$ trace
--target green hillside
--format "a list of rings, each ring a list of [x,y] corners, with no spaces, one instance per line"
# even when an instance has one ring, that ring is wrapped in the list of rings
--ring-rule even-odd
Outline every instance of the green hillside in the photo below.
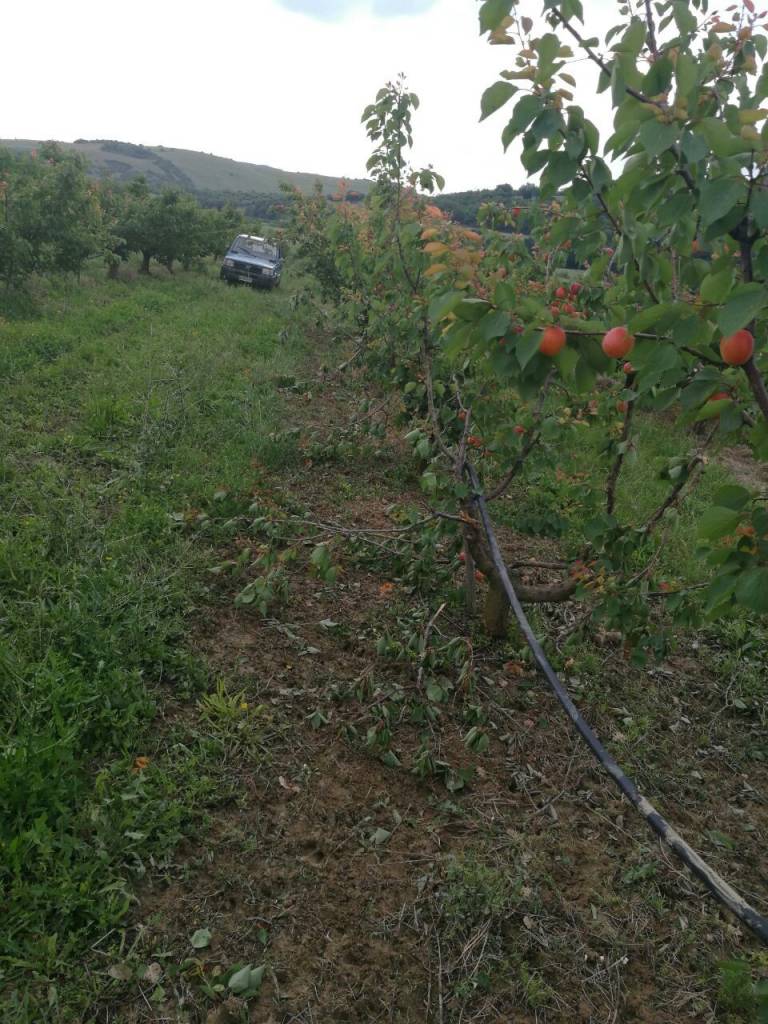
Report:
[[[121,182],[143,174],[152,187],[177,186],[196,193],[277,194],[283,181],[293,184],[303,191],[308,191],[320,180],[325,192],[335,191],[340,178],[313,174],[309,172],[294,172],[234,160],[205,153],[159,146],[147,146],[110,140],[78,140],[74,143],[59,143],[64,149],[77,151],[86,157],[94,174],[101,177],[110,175]],[[40,145],[38,140],[0,140],[0,146],[28,152]],[[370,184],[367,180],[349,179],[349,188],[366,193]]]

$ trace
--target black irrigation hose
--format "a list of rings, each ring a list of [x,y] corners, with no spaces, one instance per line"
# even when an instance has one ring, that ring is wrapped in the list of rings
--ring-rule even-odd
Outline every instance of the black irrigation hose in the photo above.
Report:
[[[751,906],[693,850],[640,792],[635,784],[623,771],[582,716],[548,660],[542,647],[535,635],[510,580],[490,519],[485,498],[481,491],[479,479],[472,465],[466,462],[465,467],[473,488],[473,500],[477,507],[490,550],[490,555],[521,630],[540,670],[580,735],[623,793],[645,820],[648,825],[677,855],[693,874],[699,878],[718,900],[740,919],[755,935],[768,945],[768,921]]]

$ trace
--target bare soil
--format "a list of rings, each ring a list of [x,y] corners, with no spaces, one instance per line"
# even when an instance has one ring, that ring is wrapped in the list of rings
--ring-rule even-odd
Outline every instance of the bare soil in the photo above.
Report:
[[[286,603],[269,619],[224,600],[211,621],[201,625],[200,649],[262,711],[255,748],[232,744],[225,758],[237,795],[212,810],[207,828],[184,844],[167,870],[148,873],[132,918],[140,955],[163,968],[162,996],[149,983],[125,1002],[104,1009],[99,1020],[275,1024],[534,1022],[696,1022],[745,1019],[718,1005],[717,962],[744,955],[758,964],[758,946],[650,835],[577,739],[550,694],[509,644],[489,643],[456,610],[446,610],[435,626],[442,636],[461,635],[472,649],[477,685],[471,694],[455,693],[427,726],[411,723],[405,704],[392,741],[401,766],[389,767],[363,742],[377,702],[390,684],[415,695],[416,666],[377,658],[373,638],[421,598],[382,573],[348,565],[338,585],[325,585],[296,570]],[[714,674],[715,651],[683,641],[673,659],[644,671],[630,668],[610,637],[595,646],[596,666],[588,677],[565,674],[585,712],[641,787],[704,856],[749,898],[764,905],[768,882],[768,762],[757,757],[766,740],[756,715],[726,707],[726,682]],[[277,475],[272,486],[302,502],[314,518],[384,528],[391,504],[420,500],[392,483],[391,462],[383,458],[366,465],[306,466]],[[328,383],[309,404],[302,395],[287,395],[288,419],[302,423],[305,435],[352,416],[352,395]],[[440,774],[421,778],[411,771],[426,727],[439,760],[474,773],[465,788],[452,793]],[[234,964],[267,964],[262,992],[247,1002],[213,987]],[[483,707],[491,740],[487,753],[471,752],[464,743],[469,706]],[[166,716],[176,729],[201,729],[196,710],[168,705]],[[541,621],[555,647],[569,612],[552,608]],[[211,930],[210,946],[195,952],[189,937],[202,926]],[[528,540],[528,554],[542,554],[540,543]]]

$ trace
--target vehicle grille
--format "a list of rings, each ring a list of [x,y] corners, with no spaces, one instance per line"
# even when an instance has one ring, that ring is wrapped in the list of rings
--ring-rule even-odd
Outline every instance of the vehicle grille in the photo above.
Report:
[[[247,272],[252,274],[257,275],[261,274],[261,268],[252,265],[244,262],[235,261],[235,267],[238,271]]]

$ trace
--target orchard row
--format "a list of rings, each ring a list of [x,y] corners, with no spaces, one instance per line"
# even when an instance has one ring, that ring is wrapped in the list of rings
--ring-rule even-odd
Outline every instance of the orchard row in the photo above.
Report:
[[[176,260],[188,265],[196,258],[223,253],[235,234],[244,227],[242,213],[230,207],[220,210],[202,208],[192,197],[172,188],[154,196],[142,177],[123,187],[109,180],[95,181],[87,176],[85,160],[77,154],[65,152],[52,142],[26,155],[0,149],[0,279],[8,287],[19,287],[34,273],[55,271],[79,274],[88,260],[102,259],[113,277],[123,261],[133,254],[141,254],[142,268],[146,273],[153,258],[172,270]]]

